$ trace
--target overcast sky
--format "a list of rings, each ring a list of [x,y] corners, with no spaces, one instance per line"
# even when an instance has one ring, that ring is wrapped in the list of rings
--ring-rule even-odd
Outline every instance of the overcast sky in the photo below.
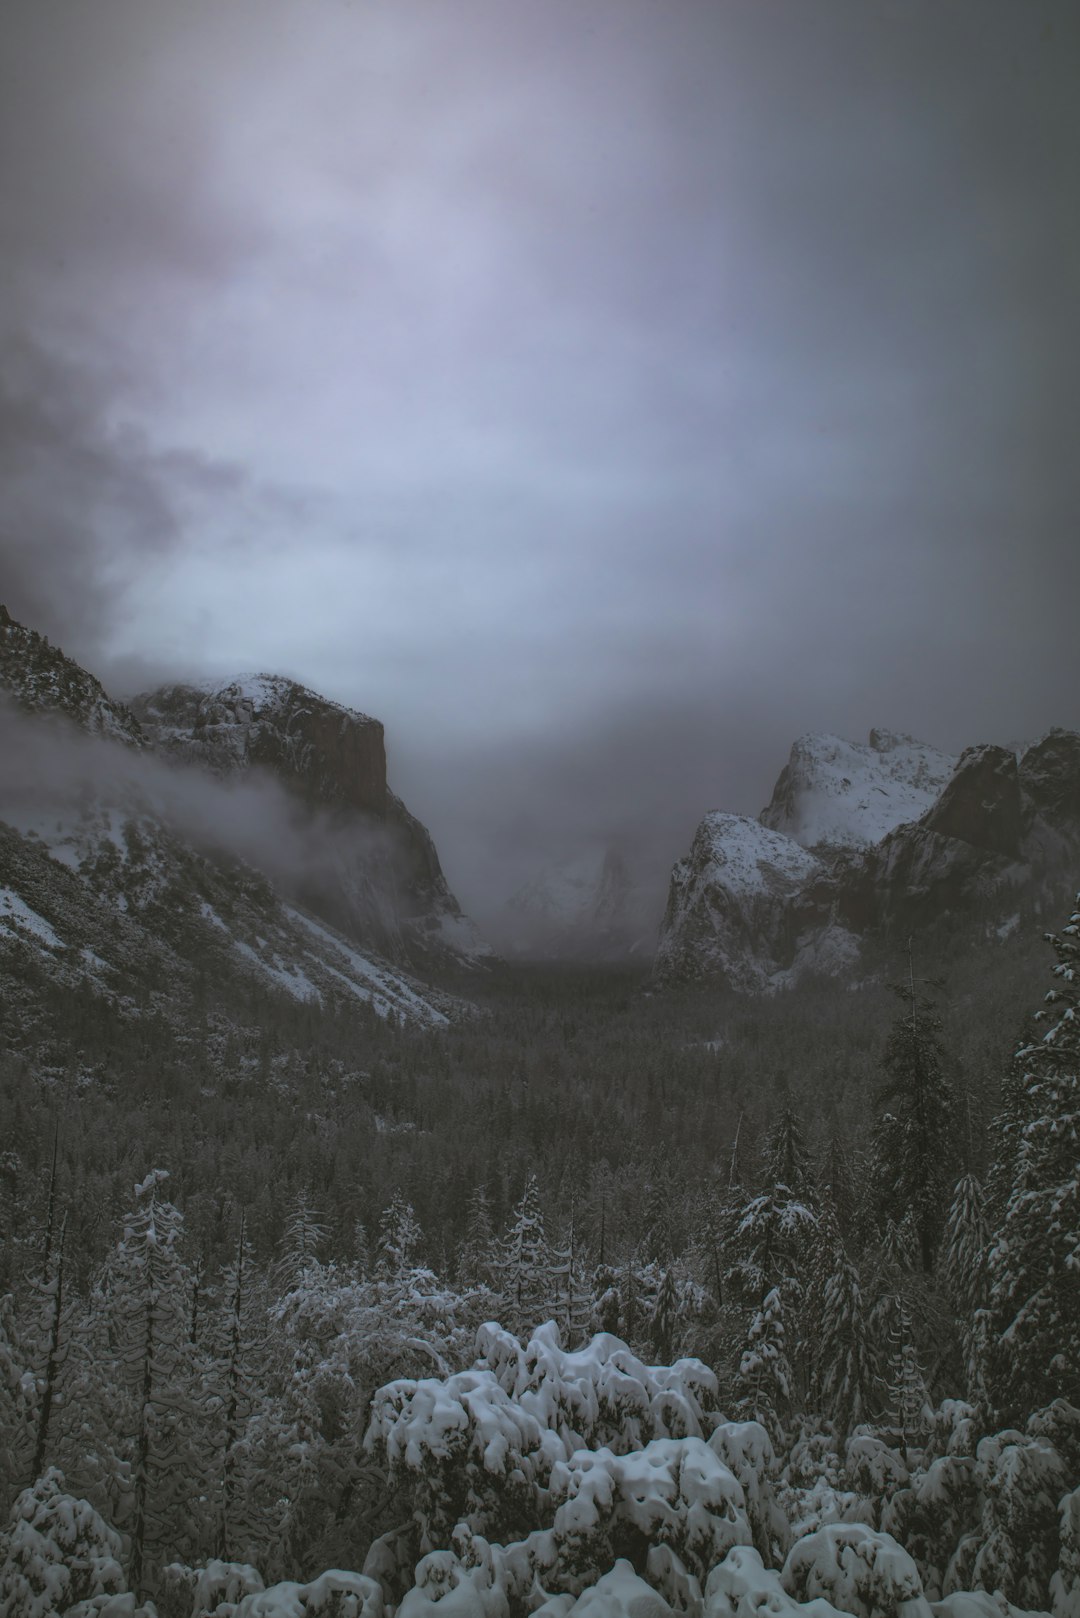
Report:
[[[161,678],[281,670],[386,722],[392,783],[433,831],[453,886],[481,914],[544,861],[612,837],[672,859],[708,807],[757,812],[798,733],[892,726],[950,749],[1080,723],[1080,367],[1080,10],[1072,0],[124,0],[6,0],[0,92],[0,598],[124,694]]]

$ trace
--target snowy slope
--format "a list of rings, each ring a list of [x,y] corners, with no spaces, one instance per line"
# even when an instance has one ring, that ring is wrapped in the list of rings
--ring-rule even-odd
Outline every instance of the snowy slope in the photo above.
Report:
[[[759,816],[763,825],[788,836],[806,848],[859,848],[874,845],[900,824],[917,820],[932,807],[956,766],[957,759],[908,736],[873,729],[866,744],[849,742],[832,735],[807,735],[796,741],[768,805]]]
[[[49,812],[0,811],[0,977],[26,959],[46,967],[54,985],[88,986],[136,1015],[148,980],[162,987],[151,1003],[180,1016],[198,978],[210,972],[217,983],[252,978],[262,989],[301,1001],[330,1005],[363,1003],[384,1019],[392,1013],[407,1025],[437,1029],[468,1010],[464,1003],[421,984],[296,906],[283,904],[267,880],[237,860],[205,855],[186,845],[146,812],[85,800],[50,807]]]
[[[675,865],[655,964],[660,977],[721,979],[742,992],[758,992],[790,983],[793,971],[815,969],[830,972],[845,970],[857,956],[859,946],[851,935],[806,903],[800,916],[794,909],[807,891],[827,877],[827,867],[813,852],[750,817],[714,812],[705,816],[696,833],[688,856]]]
[[[313,910],[365,948],[372,947],[409,965],[475,964],[492,953],[448,887],[430,834],[388,787],[383,725],[378,720],[325,698],[289,677],[251,673],[228,681],[166,686],[134,698],[133,708],[153,746],[171,758],[231,778],[254,770],[277,779],[306,816],[324,848],[317,871],[307,869],[300,894]]]

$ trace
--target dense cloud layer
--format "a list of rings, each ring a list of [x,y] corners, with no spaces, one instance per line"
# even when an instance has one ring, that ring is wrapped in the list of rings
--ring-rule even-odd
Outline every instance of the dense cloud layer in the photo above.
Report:
[[[906,728],[948,748],[1077,722],[1080,474],[1073,448],[1080,233],[1074,194],[1080,18],[1050,0],[883,0],[519,3],[362,0],[15,0],[0,91],[0,258],[5,265],[0,357],[0,598],[121,690],[161,676],[272,667],[385,720],[394,785],[432,828],[463,901],[484,910],[546,859],[614,836],[663,865],[708,806],[758,810],[796,733]]]

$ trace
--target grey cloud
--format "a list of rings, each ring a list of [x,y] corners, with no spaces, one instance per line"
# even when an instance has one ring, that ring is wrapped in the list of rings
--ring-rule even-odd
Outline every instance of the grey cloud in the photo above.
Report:
[[[395,784],[430,825],[465,902],[486,905],[546,857],[616,834],[671,856],[705,807],[759,808],[794,736],[806,729],[908,728],[945,747],[1073,722],[1080,663],[1073,609],[1080,578],[1075,286],[1080,283],[1080,224],[1074,203],[1080,16],[1050,3],[742,0],[623,0],[301,5],[292,0],[98,0],[92,8],[20,0],[0,117],[8,327],[56,357],[12,395],[4,531],[13,606],[119,679],[276,666],[386,720]]]

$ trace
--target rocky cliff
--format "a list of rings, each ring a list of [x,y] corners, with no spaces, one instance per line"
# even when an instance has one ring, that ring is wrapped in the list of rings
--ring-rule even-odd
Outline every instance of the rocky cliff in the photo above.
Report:
[[[254,675],[222,683],[168,686],[136,697],[131,705],[146,737],[164,755],[226,777],[259,773],[283,786],[294,801],[297,821],[319,841],[319,856],[296,873],[296,893],[309,907],[363,944],[418,967],[483,959],[490,951],[448,887],[430,834],[388,787],[383,725],[377,720],[340,705],[283,676]]]
[[[295,681],[266,675],[208,686],[174,685],[136,698],[130,707],[111,699],[94,676],[0,607],[0,700],[36,721],[8,738],[27,756],[0,793],[0,817],[28,834],[52,838],[55,854],[73,868],[96,867],[118,854],[127,861],[132,827],[139,847],[175,837],[167,806],[185,802],[181,839],[191,832],[192,793],[199,798],[198,780],[251,786],[241,807],[224,795],[199,809],[200,834],[213,843],[212,814],[260,816],[258,782],[267,782],[274,849],[252,836],[245,845],[245,857],[264,863],[280,900],[300,906],[366,951],[374,951],[401,967],[423,970],[449,964],[473,964],[490,952],[447,886],[431,836],[388,788],[382,723],[318,696]],[[65,721],[101,744],[122,743],[120,754],[93,756],[69,748],[43,755],[41,719]],[[47,778],[48,814],[21,779],[36,772]],[[137,860],[129,872],[134,893],[147,875]],[[171,791],[168,780],[192,780],[191,792]],[[133,756],[147,762],[141,772],[120,762]],[[169,765],[191,768],[177,777]]]
[[[1020,753],[998,746],[971,747],[957,761],[909,738],[875,730],[866,745],[826,736],[798,740],[760,819],[713,813],[702,821],[690,851],[674,868],[655,964],[660,980],[708,979],[748,993],[788,986],[811,971],[841,976],[855,970],[866,943],[979,911],[1007,913],[1021,897],[1080,858],[1080,734],[1056,729]]]

